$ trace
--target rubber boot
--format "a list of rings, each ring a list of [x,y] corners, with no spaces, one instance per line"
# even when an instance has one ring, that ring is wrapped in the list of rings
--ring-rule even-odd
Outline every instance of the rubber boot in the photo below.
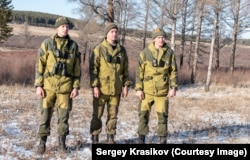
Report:
[[[139,135],[139,144],[145,144],[145,135]]]
[[[59,143],[59,151],[65,153],[67,153],[67,149],[66,145],[65,141],[66,143],[66,136],[60,136],[58,137]]]
[[[166,144],[167,142],[167,138],[165,136],[161,136],[163,137],[160,137],[160,144]]]
[[[92,135],[92,144],[98,144],[99,142],[99,135]]]
[[[46,146],[47,136],[43,136],[42,138],[41,136],[40,142],[38,146],[38,150],[36,151],[40,154],[43,154],[45,152],[46,148]]]
[[[105,143],[110,144],[115,144],[114,137],[114,135],[112,134],[108,134],[107,137],[107,142]]]

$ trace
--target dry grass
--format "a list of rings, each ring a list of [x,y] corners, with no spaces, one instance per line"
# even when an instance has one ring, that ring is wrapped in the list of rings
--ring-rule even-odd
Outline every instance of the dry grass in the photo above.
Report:
[[[51,28],[40,27],[32,26],[28,26],[27,30],[30,35],[45,36],[50,36],[54,34],[55,34],[55,29]],[[24,25],[16,24],[10,24],[10,27],[14,28],[13,29],[13,34],[16,35],[23,35],[24,33]],[[78,37],[79,32],[75,30],[71,30],[70,33],[70,34],[73,38]]]
[[[250,143],[250,134],[249,113],[250,111],[248,103],[250,98],[250,88],[246,88],[225,86],[212,86],[210,92],[204,92],[203,86],[181,86],[176,96],[170,100],[169,117],[169,132],[168,143]],[[35,95],[35,91],[34,87],[17,85],[12,86],[2,85],[0,88],[0,142],[1,147],[0,152],[3,155],[15,157],[22,159],[25,157],[29,159],[45,159],[49,157],[53,159],[65,156],[58,154],[56,149],[57,143],[57,138],[56,127],[57,117],[55,113],[51,124],[52,128],[52,132],[47,144],[48,150],[45,155],[41,156],[36,154],[36,146],[38,145],[39,139],[37,132],[40,116],[39,101]],[[70,134],[67,140],[67,144],[71,149],[72,152],[66,156],[77,160],[76,156],[83,155],[86,149],[90,147],[90,139],[89,128],[92,111],[92,99],[90,89],[81,89],[79,97],[75,98],[73,110],[70,115]],[[125,143],[132,144],[137,143],[137,134],[138,114],[137,109],[138,99],[134,96],[135,92],[132,88],[127,99],[122,99],[119,114],[116,139],[119,144]],[[150,128],[150,132],[146,139],[146,143],[157,143],[156,131],[157,127],[156,115],[153,108],[151,113]],[[101,141],[105,140],[106,136],[104,129],[100,137]],[[106,112],[103,118],[105,127]],[[26,155],[28,151],[31,155]]]

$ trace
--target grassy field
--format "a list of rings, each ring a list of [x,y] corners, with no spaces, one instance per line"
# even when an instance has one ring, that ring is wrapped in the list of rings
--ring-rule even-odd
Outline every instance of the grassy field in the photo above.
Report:
[[[221,86],[212,86],[210,92],[204,92],[203,86],[181,86],[176,97],[170,99],[169,118],[169,130],[168,143],[173,144],[181,144],[185,143],[192,144],[215,144],[219,143],[226,144],[250,143],[250,121],[249,112],[250,88]],[[40,116],[39,100],[35,95],[35,88],[28,86],[15,85],[13,86],[1,85],[0,88],[0,152],[0,160],[1,155],[7,159],[59,159],[65,156],[56,151],[57,144],[58,146],[56,128],[57,116],[55,111],[51,124],[52,130],[48,140],[46,153],[43,155],[36,154],[36,148],[39,142],[39,138],[37,134]],[[84,159],[91,159],[91,143],[89,129],[92,111],[92,99],[90,89],[80,89],[80,95],[74,101],[74,106],[70,116],[70,134],[67,138],[67,145],[72,152],[65,157],[73,160]],[[137,135],[138,114],[137,109],[138,99],[134,96],[135,92],[132,88],[127,98],[122,99],[119,112],[116,141],[119,144],[138,144]],[[157,124],[156,115],[153,108],[149,125],[151,130],[146,139],[146,144],[158,143],[157,133],[156,135]],[[104,141],[106,136],[104,127],[99,140]],[[103,126],[105,126],[106,112],[103,118]]]

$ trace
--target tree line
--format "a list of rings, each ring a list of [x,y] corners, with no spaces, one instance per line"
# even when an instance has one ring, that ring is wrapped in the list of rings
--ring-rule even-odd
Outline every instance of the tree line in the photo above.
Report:
[[[53,28],[56,20],[57,19],[59,15],[50,14],[46,13],[30,11],[23,11],[13,10],[12,13],[12,23],[21,24],[25,23],[25,22],[29,25],[42,27],[46,27]],[[70,29],[72,29],[75,27],[74,22],[77,20],[70,18],[69,17],[70,23]]]

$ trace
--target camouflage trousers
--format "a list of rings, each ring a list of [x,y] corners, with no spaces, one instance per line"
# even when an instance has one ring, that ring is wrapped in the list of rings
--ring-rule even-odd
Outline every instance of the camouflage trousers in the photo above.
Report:
[[[118,111],[118,107],[120,102],[120,95],[113,95],[115,96],[109,95],[100,95],[100,97],[98,98],[93,97],[93,113],[91,122],[90,127],[90,133],[93,135],[97,135],[101,133],[102,129],[102,117],[104,112],[105,106],[106,104],[107,110],[106,131],[107,135],[108,134],[116,135],[116,128],[118,116],[117,118]]]
[[[141,100],[138,106],[139,119],[138,134],[141,135],[147,135],[149,131],[149,126],[148,126],[150,115],[150,111],[151,113],[152,106],[154,106],[154,109],[157,114],[158,121],[157,132],[158,136],[167,136],[168,132],[168,128],[167,124],[168,120],[168,106],[169,102],[167,97],[166,96],[162,97],[153,96],[151,95],[145,94],[145,99]]]
[[[59,136],[68,135],[69,133],[69,126],[68,122],[69,116],[69,112],[71,111],[72,107],[72,99],[70,99],[69,94],[70,93],[64,94],[58,94],[54,92],[46,90],[46,95],[41,101],[41,117],[39,129],[38,133],[41,137],[50,135],[51,128],[50,125],[52,117],[54,111],[56,111],[58,116],[57,127],[57,132]]]

